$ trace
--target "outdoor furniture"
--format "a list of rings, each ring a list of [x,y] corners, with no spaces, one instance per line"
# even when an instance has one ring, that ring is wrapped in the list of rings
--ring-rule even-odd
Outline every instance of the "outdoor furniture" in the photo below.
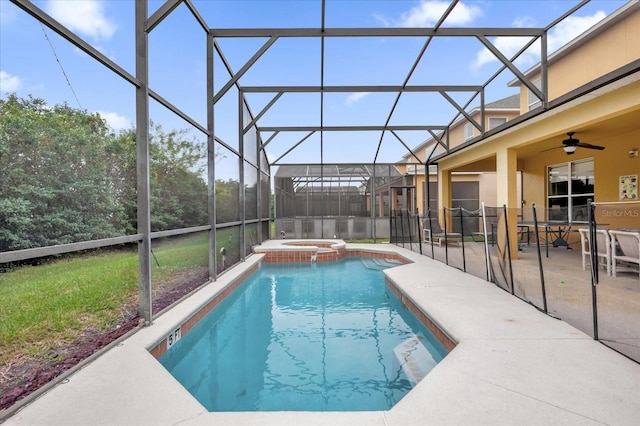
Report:
[[[529,227],[532,227],[534,233],[536,226],[544,229],[545,246],[546,252],[546,257],[549,257],[549,251],[550,239],[553,239],[550,244],[554,247],[566,246],[567,250],[572,250],[568,241],[572,226],[573,223],[561,221],[539,221],[537,222],[527,221],[518,223],[518,229],[527,227],[527,233]]]
[[[517,229],[518,227],[518,241],[522,243],[524,243],[525,236],[526,236],[526,240],[528,247],[530,244],[530,236],[531,234],[530,225],[524,224],[518,224]]]
[[[614,278],[616,275],[618,270],[622,269],[634,271],[638,271],[640,279],[640,232],[634,232],[615,230],[609,231],[612,240],[611,243],[612,271]],[[631,266],[620,265],[619,262],[623,262],[627,264],[634,264],[638,265],[637,270],[630,267]]]
[[[446,243],[451,242],[457,242],[461,241],[462,237],[461,233],[448,232],[446,233],[441,229],[437,220],[431,220],[431,229],[428,225],[428,220],[424,227],[423,232],[423,241],[426,243],[430,243],[432,242],[440,247],[444,241]]]
[[[518,249],[519,251],[523,251],[523,250],[525,238],[526,235],[526,243],[528,247],[530,244],[530,239],[531,233],[530,226],[525,224],[518,224],[517,229],[517,233]]]
[[[611,254],[611,238],[607,230],[601,229],[597,229],[596,233],[597,255],[598,263],[607,270],[607,275],[611,275],[611,265],[612,261]],[[590,248],[589,229],[585,228],[578,229],[580,234],[582,255],[582,269],[586,270],[587,259],[590,259],[591,253]]]

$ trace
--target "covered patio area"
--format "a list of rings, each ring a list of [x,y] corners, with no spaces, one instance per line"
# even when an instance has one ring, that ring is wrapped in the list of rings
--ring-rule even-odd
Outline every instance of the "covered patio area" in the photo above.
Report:
[[[616,276],[608,275],[604,265],[599,268],[597,286],[593,288],[589,257],[581,250],[579,233],[573,230],[567,238],[570,250],[564,246],[554,247],[551,243],[547,250],[543,240],[539,250],[534,236],[519,235],[518,256],[509,259],[508,253],[489,237],[488,243],[466,235],[463,249],[461,240],[457,239],[441,245],[424,242],[398,243],[397,245],[434,259],[479,278],[492,281],[506,292],[531,304],[552,317],[566,322],[592,337],[597,336],[601,342],[630,358],[640,362],[640,331],[637,326],[640,322],[640,271],[631,264]],[[582,256],[586,257],[586,269],[582,268]],[[487,254],[490,260],[487,264]]]

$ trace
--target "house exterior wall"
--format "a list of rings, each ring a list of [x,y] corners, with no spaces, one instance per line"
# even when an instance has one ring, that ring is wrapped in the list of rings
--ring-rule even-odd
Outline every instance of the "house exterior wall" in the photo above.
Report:
[[[488,173],[452,175],[452,182],[475,181],[479,181],[479,200],[489,206],[497,206],[496,183],[495,172],[488,172]],[[466,120],[462,120],[452,126],[450,134],[450,147],[452,148],[465,142],[465,133],[464,129],[467,122]],[[509,121],[519,116],[519,112],[514,110],[508,110],[498,111],[493,110],[485,112],[485,129],[489,130],[489,118],[500,118],[505,117]],[[480,136],[480,131],[474,126],[473,137]],[[471,116],[478,121],[480,114],[477,112]],[[429,178],[432,182],[436,180],[435,176]],[[477,169],[474,171],[482,171],[482,169]],[[418,204],[422,206],[425,204]]]
[[[523,197],[529,206],[533,203],[540,207],[545,207],[548,188],[546,184],[547,180],[547,166],[590,158],[594,159],[594,173],[596,177],[594,195],[594,202],[614,202],[619,201],[619,177],[625,175],[640,174],[640,157],[629,157],[629,151],[639,148],[640,142],[640,127],[637,131],[621,134],[612,134],[605,139],[590,140],[589,142],[596,145],[608,144],[604,151],[596,151],[584,149],[578,149],[575,154],[569,157],[560,149],[547,152],[528,158],[524,161],[523,180],[524,192]]]
[[[452,182],[479,181],[479,199],[489,205],[495,205],[496,200],[495,177],[495,173],[486,173],[455,175],[452,176]],[[421,173],[416,176],[413,176],[417,190],[417,205],[420,214],[424,214],[425,199],[427,195],[423,189],[425,180],[424,173]],[[454,147],[465,142],[464,133],[464,127],[467,122],[466,120],[462,120],[452,126],[450,136],[450,146]],[[489,130],[489,118],[505,118],[509,121],[518,116],[519,112],[515,110],[506,110],[500,111],[491,110],[485,112],[485,128]],[[415,152],[422,162],[426,161],[427,152],[432,149],[420,149]],[[407,168],[406,164],[398,163],[397,168],[403,174],[408,173],[411,175],[413,171]],[[411,162],[415,161],[414,156],[405,156],[404,160]],[[478,111],[471,115],[474,119],[479,120],[480,115]],[[474,137],[480,134],[478,130],[474,128]],[[437,177],[431,176],[430,181],[435,182]],[[436,153],[440,152],[442,148],[439,148]]]
[[[480,202],[484,202],[487,206],[496,206],[497,201],[496,190],[496,176],[495,172],[485,172],[481,173],[452,174],[452,182],[478,182],[479,188],[479,198]],[[426,205],[426,200],[427,196],[426,192],[424,175],[415,176],[417,192],[417,202],[419,214],[425,214],[424,206]],[[437,182],[436,175],[429,175],[429,182]],[[520,179],[517,183],[518,189],[518,194],[520,194]]]
[[[452,125],[450,129],[449,142],[451,148],[458,146],[465,142],[465,125],[469,122],[466,120],[461,120]],[[520,112],[516,110],[506,110],[489,110],[485,111],[485,129],[489,131],[489,124],[490,118],[505,118],[509,121],[519,116]],[[426,161],[426,153],[423,148],[417,155],[422,161]],[[480,121],[480,115],[479,110],[470,115],[477,121]],[[472,138],[480,135],[480,132],[474,125]],[[444,150],[441,146],[436,149],[434,156],[444,152]]]
[[[451,129],[450,138],[450,147],[452,148],[463,143],[469,139],[465,139],[465,127],[468,122],[467,120],[462,120],[462,121],[454,124]],[[489,124],[490,118],[505,118],[509,121],[519,116],[520,115],[519,111],[513,110],[506,110],[502,111],[485,111],[485,130],[489,130]],[[480,131],[474,125],[473,130],[472,138],[480,135]],[[479,112],[471,115],[475,120],[479,121],[480,116]]]
[[[465,132],[464,130],[467,120],[461,120],[452,125],[450,129],[449,140],[450,147],[452,148],[465,142]],[[485,129],[489,131],[489,122],[491,118],[505,118],[509,121],[519,116],[520,112],[516,109],[494,110],[490,109],[485,111]],[[413,151],[421,162],[425,162],[432,149],[433,144],[428,144],[426,148],[421,147]],[[408,173],[404,162],[415,164],[416,160],[412,155],[408,154],[403,157],[402,161],[396,166],[401,173]],[[470,114],[475,120],[479,121],[480,117],[480,112],[475,110]],[[434,155],[444,152],[443,148],[440,145],[435,151]],[[474,127],[473,137],[480,135],[480,131]]]
[[[620,175],[640,174],[640,157],[629,157],[629,151],[640,148],[640,75],[636,72],[591,91],[588,95],[570,101],[560,107],[531,118],[505,131],[491,136],[470,147],[439,160],[440,179],[458,179],[457,171],[497,171],[510,178],[514,169],[522,172],[522,189],[518,184],[518,197],[513,197],[510,183],[508,197],[504,195],[507,180],[493,178],[492,189],[482,183],[480,199],[488,205],[506,202],[511,209],[520,208],[521,199],[525,202],[523,207],[529,211],[533,203],[542,208],[547,206],[547,166],[594,157],[595,202],[618,202]],[[629,3],[586,34],[557,52],[548,60],[548,100],[554,100],[576,89],[588,87],[591,82],[640,59],[640,3]],[[567,156],[561,148],[561,142],[571,130],[584,142],[607,147],[604,151],[579,148],[574,155]],[[454,147],[464,142],[465,119],[452,126],[449,143]],[[528,112],[528,89],[517,81],[512,86],[520,86],[520,111]],[[525,74],[535,80],[540,70],[534,68]],[[488,118],[498,116],[492,111],[486,115],[488,129]],[[488,180],[489,173],[482,173],[483,179]],[[450,203],[445,199],[441,199],[442,206]],[[520,113],[514,112],[509,121]],[[461,175],[468,179],[472,175]]]
[[[577,88],[611,72],[640,58],[640,7],[636,7],[635,10],[600,32],[596,36],[589,39],[572,49],[566,49],[566,52],[559,51],[556,58],[550,58],[548,69],[548,97],[550,101],[555,99]],[[520,104],[522,113],[528,112],[528,89],[518,81],[513,85],[520,86],[521,91]],[[534,81],[540,78],[539,69],[527,75]]]
[[[568,108],[557,111],[552,111],[537,119],[528,120],[512,130],[495,135],[483,143],[439,161],[439,168],[446,171],[469,170],[476,165],[488,163],[486,159],[496,155],[501,150],[518,149],[518,167],[523,173],[523,198],[526,202],[525,208],[529,209],[533,202],[542,209],[547,203],[547,166],[594,157],[594,173],[596,177],[594,195],[595,202],[618,202],[619,176],[631,174],[640,174],[640,157],[630,157],[628,152],[640,148],[640,76],[636,73],[610,87],[600,89]],[[585,142],[607,147],[602,151],[579,148],[572,156],[567,156],[561,148],[560,142],[567,130],[586,128],[584,136],[580,136]],[[536,148],[536,144],[551,140],[557,149]],[[627,226],[614,217],[606,221],[613,228]],[[598,130],[604,127],[607,131]],[[514,204],[513,208],[521,207]]]

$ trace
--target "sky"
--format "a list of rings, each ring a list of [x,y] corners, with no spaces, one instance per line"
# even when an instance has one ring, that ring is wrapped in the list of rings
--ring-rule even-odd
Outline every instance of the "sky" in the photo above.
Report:
[[[135,88],[7,0],[0,0],[0,97],[5,98],[8,93],[43,98],[49,105],[64,103],[102,116],[114,131],[131,128],[135,119]],[[321,74],[321,44],[317,38],[280,38],[239,80],[242,86],[319,85],[323,76],[325,85],[403,85],[425,42],[425,38],[380,37],[372,38],[326,38],[324,68]],[[457,111],[436,93],[404,93],[395,107],[396,93],[326,93],[322,112],[319,93],[287,93],[259,120],[261,126],[318,126],[321,120],[326,125],[408,125],[412,124],[439,125],[449,123]],[[149,34],[149,86],[206,128],[206,35],[185,5],[181,5]],[[130,73],[135,76],[134,0],[75,0],[67,1],[31,0],[36,5]],[[192,0],[210,28],[318,28],[321,24],[321,2],[317,0]],[[408,81],[409,85],[482,85],[502,64],[476,39],[435,37]],[[442,1],[327,0],[325,24],[326,28],[410,27],[432,27],[450,2]],[[579,2],[571,0],[461,0],[447,19],[443,27],[545,27]],[[324,135],[322,157],[325,162],[371,162],[378,151],[378,162],[397,162],[407,151],[389,132],[333,132]],[[592,1],[549,31],[549,52],[554,51],[622,6],[626,1]],[[216,134],[232,148],[238,150],[238,93],[232,89],[216,103]],[[234,72],[238,71],[267,40],[247,38],[217,40]],[[150,101],[151,119],[165,129],[188,129],[195,140],[204,141],[206,136],[153,100]],[[316,132],[282,159],[284,163],[320,162],[320,136]],[[304,138],[308,132],[282,132],[266,148],[271,161],[280,157],[294,144]],[[485,98],[488,103],[517,93],[506,85],[515,75],[503,72],[487,87]],[[489,38],[505,56],[513,55],[529,39],[514,37]],[[523,71],[539,62],[539,44],[535,44],[515,64]],[[252,113],[257,114],[275,94],[247,94]],[[216,54],[214,86],[218,91],[230,78],[220,58]],[[397,132],[406,144],[413,148],[430,136],[424,132]],[[458,103],[466,104],[472,93],[451,94]],[[150,15],[164,2],[149,0]]]

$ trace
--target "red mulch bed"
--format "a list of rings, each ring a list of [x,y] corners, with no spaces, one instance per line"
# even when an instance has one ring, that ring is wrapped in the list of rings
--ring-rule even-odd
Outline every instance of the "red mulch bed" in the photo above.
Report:
[[[130,309],[123,307],[123,312],[116,326],[111,330],[102,331],[92,330],[84,330],[81,336],[72,343],[56,348],[56,353],[64,360],[57,362],[52,362],[46,359],[37,359],[30,356],[15,360],[7,366],[0,367],[0,410],[6,409],[81,362],[99,350],[138,326],[140,321],[138,315],[129,313]],[[209,272],[205,268],[196,273],[190,272],[186,281],[172,288],[166,288],[154,294],[153,307],[154,313],[160,312],[173,303],[194,290],[207,281]]]

